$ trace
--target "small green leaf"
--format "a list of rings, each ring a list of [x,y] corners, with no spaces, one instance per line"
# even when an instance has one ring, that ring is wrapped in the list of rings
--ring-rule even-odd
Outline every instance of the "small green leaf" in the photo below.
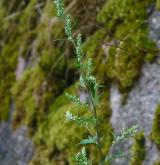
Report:
[[[83,145],[90,144],[97,144],[97,137],[93,137],[89,136],[88,139],[83,139],[79,144]]]
[[[79,98],[75,96],[68,93],[65,93],[66,97],[70,100],[75,102],[76,104],[81,105],[80,100]]]

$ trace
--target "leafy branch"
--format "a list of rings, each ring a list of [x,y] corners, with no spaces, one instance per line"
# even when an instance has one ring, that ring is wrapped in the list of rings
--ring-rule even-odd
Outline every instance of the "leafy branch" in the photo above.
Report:
[[[65,33],[67,37],[67,40],[72,43],[75,49],[76,55],[76,61],[78,65],[80,74],[79,80],[79,84],[81,88],[85,89],[86,92],[87,90],[87,96],[85,103],[82,103],[79,97],[66,93],[66,95],[70,100],[74,102],[79,106],[81,106],[86,105],[88,109],[91,114],[91,117],[87,118],[83,116],[83,117],[78,116],[80,115],[73,115],[71,112],[67,111],[65,117],[70,121],[74,121],[83,126],[86,127],[90,135],[86,139],[80,140],[82,141],[78,144],[84,145],[95,144],[97,148],[97,150],[99,154],[99,165],[104,165],[105,162],[110,161],[118,157],[122,157],[125,155],[121,152],[115,155],[111,155],[103,156],[102,153],[102,149],[100,127],[98,118],[97,113],[97,108],[100,96],[98,94],[99,88],[102,86],[98,84],[96,79],[92,73],[93,71],[93,63],[91,58],[88,59],[86,64],[84,61],[84,56],[83,47],[84,43],[82,41],[82,34],[80,33],[75,37],[73,37],[73,31],[72,26],[73,28],[71,17],[70,15],[65,13],[63,0],[54,0],[57,10],[57,16],[64,22],[65,26]],[[112,147],[113,146],[123,140],[128,138],[131,135],[136,132],[137,126],[135,126],[122,132],[122,134],[117,136],[113,134],[114,139],[112,143]],[[83,165],[88,165],[92,164],[87,159],[85,148],[81,148],[83,149],[76,155],[76,164]],[[90,130],[89,125],[90,124],[94,127],[94,132]]]

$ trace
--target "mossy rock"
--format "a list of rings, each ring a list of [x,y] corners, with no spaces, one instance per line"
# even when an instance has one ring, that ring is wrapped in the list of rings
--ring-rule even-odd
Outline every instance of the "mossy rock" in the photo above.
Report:
[[[38,128],[38,124],[42,122],[44,120],[48,113],[49,109],[49,107],[51,103],[65,86],[65,82],[61,80],[61,82],[57,83],[58,79],[51,74],[50,73],[46,74],[46,68],[48,64],[43,58],[43,67],[39,64],[33,67],[29,68],[24,72],[22,78],[17,81],[12,89],[12,93],[14,97],[15,102],[16,110],[14,114],[14,127],[16,127],[22,123],[28,126],[31,130],[31,132],[33,132]],[[51,84],[49,85],[46,84]]]
[[[69,43],[53,41],[58,38],[66,38],[63,31],[64,26],[62,22],[58,21],[55,17],[55,8],[52,1],[47,1],[40,7],[41,15],[35,7],[40,1],[32,0],[27,2],[22,6],[20,0],[12,2],[4,0],[2,6],[0,1],[0,22],[2,26],[0,28],[0,38],[4,42],[0,47],[1,54],[0,59],[0,78],[2,83],[0,85],[0,120],[6,120],[8,116],[11,101],[14,100],[16,105],[16,110],[14,116],[14,127],[24,124],[28,126],[36,145],[36,149],[35,158],[31,164],[38,165],[64,164],[69,162],[73,164],[73,157],[80,148],[77,144],[81,138],[86,138],[87,134],[82,128],[70,123],[65,123],[64,118],[65,110],[74,108],[74,105],[66,100],[62,93],[64,89],[77,80],[77,75],[73,61],[73,55],[70,55],[73,49],[70,45],[67,51],[64,47]],[[147,39],[148,31],[147,26],[143,25],[148,17],[146,11],[148,7],[153,1],[127,0],[108,0],[100,12],[97,17],[97,21],[102,25],[102,29],[98,30],[93,26],[85,26],[91,20],[95,21],[95,16],[104,2],[104,0],[87,0],[85,2],[86,8],[82,8],[82,4],[79,0],[70,10],[73,15],[80,20],[78,23],[81,28],[83,33],[87,32],[86,36],[93,34],[88,40],[86,44],[85,52],[87,52],[86,58],[92,57],[95,63],[94,71],[97,76],[99,81],[108,86],[108,79],[118,82],[121,91],[125,91],[131,88],[139,75],[142,64],[146,61],[153,61],[155,55],[153,52],[143,51],[138,48],[152,49],[155,45]],[[109,120],[111,113],[109,102],[109,90],[105,90],[105,95],[102,99],[99,110],[99,115],[102,120],[102,132],[104,132],[104,149],[103,154],[108,152],[111,142],[111,133],[112,129]],[[21,54],[29,63],[20,80],[15,83],[15,71],[17,64],[17,58]],[[124,49],[131,50],[131,54],[113,47],[110,48],[107,57],[102,46],[102,42],[120,42],[114,36],[118,36],[126,41],[120,45]],[[91,159],[97,158],[94,146],[88,149],[88,153]],[[13,13],[18,13],[22,9],[24,10],[7,21],[4,21],[4,18]],[[64,2],[68,5],[71,1],[67,0]],[[89,9],[90,14],[86,14],[86,9]],[[119,50],[119,58],[115,57]],[[132,47],[125,43],[132,43]],[[79,29],[74,27],[77,33]],[[136,29],[134,32],[130,29]],[[74,93],[74,89],[70,90]]]
[[[130,165],[136,165],[134,164],[138,165],[142,165],[143,162],[145,158],[146,153],[145,148],[145,139],[144,134],[143,132],[139,132],[135,137],[135,141],[132,146],[131,149],[131,158],[129,164]]]
[[[156,145],[159,150],[160,148],[160,126],[159,128],[160,124],[160,119],[159,121],[160,117],[160,106],[158,106],[155,112],[154,116],[153,125],[152,129],[151,138],[154,142]]]
[[[104,6],[97,16],[97,21],[103,24],[102,29],[97,31],[90,38],[87,42],[85,47],[86,53],[89,57],[93,57],[95,62],[95,69],[100,76],[98,77],[104,82],[109,79],[110,79],[118,83],[120,91],[125,93],[131,89],[134,84],[135,80],[139,77],[142,65],[145,61],[149,62],[153,62],[156,56],[156,52],[153,51],[156,47],[155,43],[148,38],[148,28],[145,21],[148,17],[147,10],[154,0],[152,0],[145,2],[140,2],[139,0],[135,1],[134,0],[130,1],[124,0],[123,1],[119,0],[108,0]],[[102,45],[106,45],[109,50],[106,56],[106,52],[102,49]],[[107,45],[108,41],[111,46]]]

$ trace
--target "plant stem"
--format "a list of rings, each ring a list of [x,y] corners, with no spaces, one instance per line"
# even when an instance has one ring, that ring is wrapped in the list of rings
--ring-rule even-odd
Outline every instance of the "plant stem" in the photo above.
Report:
[[[91,104],[90,107],[92,110],[91,110],[93,113],[94,119],[95,117],[95,127],[97,139],[97,146],[99,154],[99,161],[100,159],[99,164],[100,165],[102,165],[103,156],[102,155],[101,146],[100,137],[100,133],[98,123],[98,119],[97,115],[96,106],[94,103],[92,95],[90,91],[91,90],[87,90],[89,91],[89,99]]]

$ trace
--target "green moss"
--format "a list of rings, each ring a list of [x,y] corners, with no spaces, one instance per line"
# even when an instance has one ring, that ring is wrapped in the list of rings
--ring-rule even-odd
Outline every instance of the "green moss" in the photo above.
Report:
[[[145,56],[144,61],[147,62],[154,62],[156,57],[154,54],[149,53]]]
[[[159,11],[160,9],[160,0],[157,0],[156,3],[156,7]]]
[[[35,28],[37,24],[38,18],[38,14],[35,9],[36,3],[37,5],[37,1],[35,0],[31,0],[23,11],[23,13],[22,13],[20,18],[19,16],[19,22],[20,20],[19,24],[23,26],[20,26],[19,28],[21,33],[22,32],[24,34],[29,30],[31,30]]]
[[[98,51],[99,53],[99,49],[101,49],[102,44],[103,40],[106,36],[106,34],[105,29],[101,29],[97,31],[90,37],[89,38],[86,42],[85,45],[84,50],[89,57],[93,57],[93,55],[94,55],[96,54],[94,53]]]
[[[160,165],[160,160],[159,159],[155,161],[153,165]]]
[[[157,146],[159,150],[160,148],[160,128],[159,130],[160,123],[160,119],[159,121],[160,117],[160,106],[158,106],[155,112],[153,123],[152,131],[151,136],[151,138],[155,143]]]
[[[48,149],[49,154],[46,158],[46,159],[50,159],[49,156],[50,154],[54,153],[58,152],[59,150],[60,154],[65,153],[66,155],[66,159],[72,159],[73,150],[72,152],[70,151],[74,149],[72,148],[77,148],[73,145],[78,144],[84,133],[83,129],[79,127],[72,123],[67,123],[65,120],[65,115],[64,117],[66,110],[74,109],[72,108],[75,107],[71,104],[67,104],[69,105],[66,105],[61,108],[60,107],[56,113],[54,110],[54,114],[50,114],[48,118],[47,128],[45,124],[45,129],[43,126],[43,130],[46,129],[46,132],[47,136],[44,136],[45,132],[44,133],[41,138],[43,139],[38,139],[39,142],[39,140],[41,141],[47,138],[47,140],[45,143],[47,151]],[[52,162],[53,161],[55,164],[56,160],[51,160],[50,160]],[[78,148],[79,149],[80,149],[80,145]],[[54,154],[53,155],[53,159],[54,159]],[[41,160],[38,161],[41,162]],[[65,161],[64,159],[63,161]],[[41,164],[43,164],[42,162]],[[67,131],[68,130],[70,131]]]
[[[143,2],[139,0],[129,0],[131,1],[123,0],[124,1],[118,0],[108,0],[102,9],[97,16],[97,19],[98,21],[107,25],[109,25],[109,27],[113,27],[113,25],[117,25],[122,23],[123,22],[125,23],[137,20],[140,18],[145,18],[147,17],[146,12],[146,8],[149,7],[150,4],[154,2],[153,0],[150,0],[146,2]]]
[[[16,56],[16,54],[12,56],[10,56],[10,60],[6,60],[9,58],[3,56],[8,54],[5,54],[0,57],[0,80],[0,98],[0,120],[7,120],[8,116],[8,113],[10,109],[11,101],[11,92],[10,90],[12,85],[15,80],[15,75],[13,71],[15,68],[16,63],[16,59],[14,59]]]
[[[23,6],[24,5],[22,1],[20,0],[12,1],[12,3],[9,1],[1,0],[2,5],[7,9],[7,12],[9,15],[16,11],[19,11]]]
[[[63,81],[61,79],[61,82],[57,83],[55,82],[59,80],[51,74],[50,76],[50,73],[46,74],[46,70],[41,70],[44,69],[40,65],[36,65],[35,67],[27,69],[23,75],[20,80],[17,81],[12,90],[12,91],[16,105],[17,112],[16,110],[14,116],[14,126],[17,127],[17,125],[24,124],[30,127],[30,132],[32,133],[38,128],[38,124],[42,122],[44,120],[48,113],[48,108],[51,103],[64,87],[65,85]],[[48,65],[48,63],[43,62],[47,65]],[[44,68],[46,69],[47,66]],[[49,85],[46,84],[51,84]]]
[[[17,30],[17,26],[15,26],[13,25],[15,28],[14,30],[8,31],[9,32],[4,35],[2,32],[1,40],[2,39],[4,46],[0,47],[0,115],[0,121],[3,120],[7,120],[9,116],[9,112],[12,99],[11,92],[11,88],[13,84],[15,81],[15,70],[17,65],[18,49],[19,44],[19,40],[16,35],[18,34],[16,30]],[[8,34],[10,34],[11,32],[13,36],[9,38],[11,39],[8,42]],[[9,30],[7,29],[9,28],[5,29],[3,26],[3,30]],[[3,38],[7,39],[3,41]],[[11,24],[12,26],[12,22]],[[14,45],[13,43],[14,41]]]
[[[131,152],[131,156],[130,163],[128,164],[132,165],[136,165],[134,164],[138,165],[142,165],[143,162],[145,158],[146,153],[145,148],[145,139],[144,134],[143,132],[139,132],[135,137],[135,141],[133,145],[132,144]]]
[[[93,41],[90,41],[90,44],[87,44],[86,48],[88,55],[94,57],[96,64],[97,73],[101,76],[103,82],[105,82],[108,78],[118,83],[120,91],[125,93],[130,90],[134,83],[137,78],[139,77],[142,64],[146,61],[149,62],[153,62],[157,54],[153,50],[156,46],[148,37],[148,28],[145,22],[148,17],[147,12],[148,6],[154,1],[152,0],[144,2],[137,0],[130,0],[132,1],[124,0],[108,0],[102,9],[99,13],[97,17],[98,22],[105,24],[101,31],[96,32],[91,38]],[[103,51],[101,42],[108,51],[104,50]],[[109,44],[116,46],[107,46],[109,41]]]
[[[26,120],[27,116],[30,116],[31,113],[33,113],[36,106],[35,99],[34,101],[35,97],[33,95],[34,88],[35,86],[34,84],[36,83],[34,79],[32,78],[31,74],[32,72],[32,75],[37,76],[35,73],[34,69],[26,70],[22,77],[14,86],[12,90],[12,91],[14,98],[16,106],[17,111],[15,111],[14,118],[14,127],[15,127],[23,121],[23,123],[27,125],[28,122]],[[41,80],[39,74],[38,78],[40,79],[37,81]]]

